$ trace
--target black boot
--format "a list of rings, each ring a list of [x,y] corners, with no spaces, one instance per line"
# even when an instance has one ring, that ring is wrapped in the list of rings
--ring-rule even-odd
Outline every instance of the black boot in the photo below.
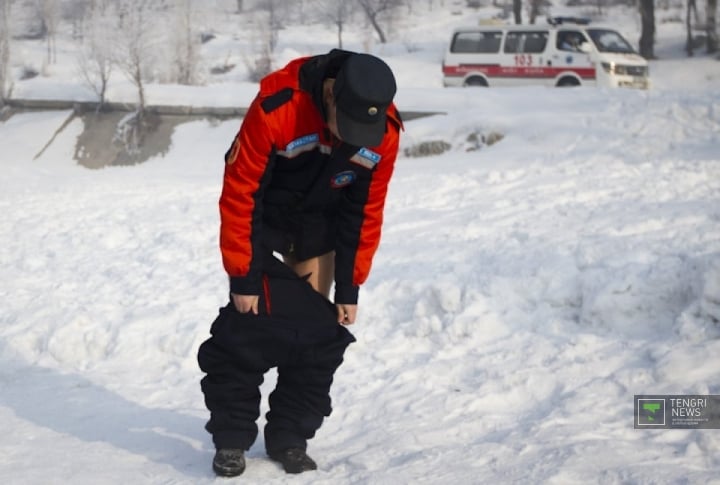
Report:
[[[245,469],[244,449],[218,449],[213,460],[213,469],[218,476],[229,477],[233,477],[242,474]]]
[[[301,473],[305,471],[316,470],[318,465],[309,457],[305,451],[299,448],[291,448],[281,451],[268,453],[270,458],[275,461],[280,462],[287,473],[296,474]]]

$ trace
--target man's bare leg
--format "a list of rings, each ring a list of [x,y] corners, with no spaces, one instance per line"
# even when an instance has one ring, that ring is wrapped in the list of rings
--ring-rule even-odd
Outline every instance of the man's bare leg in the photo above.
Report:
[[[293,255],[283,255],[284,262],[294,270],[299,276],[303,277],[308,276],[308,281],[314,289],[328,298],[334,278],[334,261],[335,253],[332,251],[323,255],[302,261],[298,261]]]

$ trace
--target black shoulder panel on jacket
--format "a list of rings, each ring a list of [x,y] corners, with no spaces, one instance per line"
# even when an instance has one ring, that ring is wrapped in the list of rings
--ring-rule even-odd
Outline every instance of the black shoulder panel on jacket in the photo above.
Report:
[[[260,103],[265,113],[269,113],[274,110],[291,100],[293,95],[293,88],[285,88],[281,90],[265,99]]]
[[[403,129],[403,121],[399,110],[395,109],[395,117],[389,116],[388,117],[388,121],[389,119],[394,126],[399,130]]]

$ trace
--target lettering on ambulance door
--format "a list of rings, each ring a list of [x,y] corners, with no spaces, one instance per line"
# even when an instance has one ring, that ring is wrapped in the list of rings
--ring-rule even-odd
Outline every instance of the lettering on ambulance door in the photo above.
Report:
[[[517,31],[515,32],[508,32],[506,38],[504,48],[504,52],[510,54],[515,54],[514,59],[514,63],[516,67],[532,67],[542,63],[537,61],[539,56],[545,51],[549,35],[548,31]]]
[[[514,56],[515,65],[521,67],[533,66],[533,59],[531,55],[527,54],[518,54]]]

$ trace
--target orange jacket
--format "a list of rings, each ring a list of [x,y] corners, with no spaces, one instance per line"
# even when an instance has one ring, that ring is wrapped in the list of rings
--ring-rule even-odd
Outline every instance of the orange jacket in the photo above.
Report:
[[[230,149],[227,154],[220,208],[221,221],[220,244],[225,269],[230,277],[230,291],[237,294],[261,294],[263,235],[271,224],[276,229],[292,224],[296,217],[301,221],[308,212],[335,220],[335,303],[357,303],[358,287],[367,279],[375,252],[379,244],[385,199],[397,154],[402,123],[394,104],[389,108],[386,134],[380,145],[375,147],[355,147],[335,140],[326,126],[321,99],[322,79],[332,76],[332,68],[349,53],[334,49],[330,54],[298,59],[263,79],[257,96],[250,106]]]

